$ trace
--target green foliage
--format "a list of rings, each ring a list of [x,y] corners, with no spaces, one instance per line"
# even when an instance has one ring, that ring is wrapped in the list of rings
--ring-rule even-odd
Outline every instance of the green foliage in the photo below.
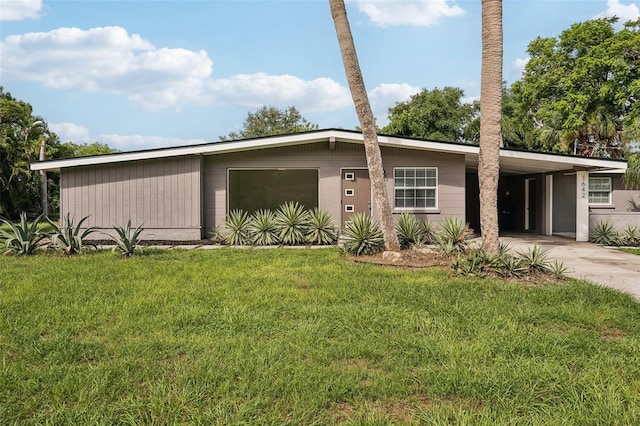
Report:
[[[537,244],[532,247],[526,252],[519,253],[520,257],[525,264],[529,266],[529,270],[543,273],[547,273],[549,270],[549,264],[547,252],[541,249]]]
[[[496,258],[496,263],[493,269],[494,272],[503,277],[508,278],[519,278],[523,276],[529,272],[529,268],[523,261],[523,259],[511,255],[499,256],[501,257]]]
[[[61,158],[83,157],[88,156],[102,155],[120,152],[119,150],[112,148],[105,144],[99,142],[78,144],[70,141],[61,143],[57,149],[57,156]]]
[[[490,269],[494,262],[492,258],[486,255],[480,250],[473,250],[465,255],[461,255],[454,258],[452,262],[452,267],[457,274],[468,276],[485,276]]]
[[[39,226],[43,216],[37,217],[33,222],[29,223],[26,213],[21,212],[19,222],[15,224],[1,217],[0,222],[4,223],[9,229],[7,230],[0,228],[0,245],[4,251],[4,255],[30,255],[40,246],[42,241],[46,238],[46,234],[41,231]]]
[[[456,217],[447,217],[440,225],[436,233],[436,238],[438,245],[444,248],[451,248],[453,253],[460,253],[465,251],[468,246],[468,239],[472,236],[472,232],[466,223]]]
[[[622,240],[625,245],[632,246],[636,246],[640,245],[640,230],[637,226],[633,225],[629,225],[622,236]]]
[[[334,243],[337,239],[337,235],[335,229],[335,224],[331,216],[328,211],[314,207],[309,213],[308,229],[306,238],[309,243],[320,245],[326,245]]]
[[[142,224],[133,230],[132,231],[131,222],[130,218],[125,226],[119,226],[117,225],[113,227],[116,233],[116,237],[112,237],[112,242],[116,245],[113,249],[114,252],[119,252],[122,256],[129,257],[135,254],[136,252],[141,253],[143,248],[140,245],[140,234],[144,229]]]
[[[250,241],[252,244],[261,246],[268,245],[273,245],[278,243],[278,228],[275,215],[271,210],[257,210],[252,216],[248,228],[248,232],[250,236]]]
[[[618,18],[602,18],[574,24],[555,38],[537,38],[528,45],[530,59],[525,68],[522,80],[515,83],[511,89],[517,99],[517,107],[514,112],[515,118],[532,123],[536,133],[537,148],[562,152],[573,152],[585,156],[600,156],[620,158],[626,154],[626,142],[637,139],[640,120],[640,84],[640,57],[637,53],[637,48],[640,44],[640,20],[627,23],[621,31],[615,31],[613,25]]]
[[[433,244],[436,240],[436,228],[434,223],[427,218],[422,222],[422,236],[424,244]]]
[[[54,248],[62,250],[64,254],[68,256],[78,254],[88,246],[95,246],[85,242],[86,237],[96,231],[96,227],[88,227],[82,231],[82,224],[87,220],[89,216],[82,218],[76,225],[68,212],[66,216],[62,221],[60,226],[55,222],[47,218],[47,220],[53,229],[48,235]]]
[[[384,249],[384,238],[378,222],[373,219],[368,215],[364,213],[356,213],[351,216],[350,220],[346,223],[342,238],[343,244],[343,248],[346,252],[357,256],[371,254],[379,252]]]
[[[233,245],[244,245],[250,242],[249,228],[251,223],[251,219],[247,212],[240,210],[232,210],[226,218],[224,223],[225,231],[224,239],[226,244]]]
[[[406,212],[403,212],[398,218],[395,225],[396,232],[402,249],[406,249],[415,245],[422,244],[424,241],[424,225],[416,218],[414,214]]]
[[[602,222],[603,221],[596,223],[591,233],[591,242],[598,244],[605,245],[610,245],[612,246],[619,245],[620,241],[620,237],[619,233],[611,222],[606,221]]]
[[[302,205],[296,202],[286,202],[276,211],[276,222],[278,229],[278,237],[281,243],[285,245],[297,245],[305,243],[308,229],[309,219],[309,214]]]
[[[441,89],[436,88],[431,91],[424,89],[419,93],[411,96],[410,100],[406,102],[400,102],[390,109],[388,114],[389,124],[382,129],[382,133],[426,139],[458,142],[463,141],[465,127],[474,117],[478,112],[478,105],[461,103],[464,93],[462,89],[451,87],[445,87]]]
[[[549,264],[549,272],[557,279],[564,279],[565,277],[565,273],[566,273],[568,269],[564,264],[563,262],[559,261],[555,258],[553,262]]]
[[[627,169],[624,174],[622,178],[624,184],[626,189],[633,189],[637,190],[640,189],[640,153],[636,152],[628,157],[627,162]],[[640,208],[634,203],[635,211],[640,211]]]
[[[282,110],[272,106],[264,106],[253,113],[249,112],[243,124],[243,128],[239,131],[230,133],[226,136],[220,136],[220,141],[234,140],[295,133],[309,131],[318,129],[318,125],[307,121],[293,105],[286,109]]]

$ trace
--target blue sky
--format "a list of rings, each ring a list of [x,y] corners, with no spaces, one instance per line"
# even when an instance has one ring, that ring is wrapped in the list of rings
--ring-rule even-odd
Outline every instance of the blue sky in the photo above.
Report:
[[[15,97],[33,104],[35,114],[43,116],[63,141],[106,143],[115,148],[129,150],[217,141],[219,136],[240,129],[247,113],[267,104],[282,108],[294,104],[308,119],[323,128],[336,127],[352,129],[358,124],[347,85],[327,0],[297,1],[139,0],[135,1],[63,0],[2,0],[0,7],[0,84]],[[388,108],[423,88],[454,86],[464,89],[467,101],[479,97],[481,45],[481,0],[351,1],[346,4],[365,82],[378,123],[384,126]],[[625,21],[640,16],[638,2],[622,0],[598,0],[544,1],[508,0],[504,2],[504,79],[510,83],[517,79],[527,59],[526,47],[533,38],[555,36],[572,24],[600,16],[618,16]]]

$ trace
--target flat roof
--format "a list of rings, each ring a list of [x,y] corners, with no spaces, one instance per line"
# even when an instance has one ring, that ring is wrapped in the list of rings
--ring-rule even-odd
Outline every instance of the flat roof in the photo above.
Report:
[[[135,151],[65,159],[57,159],[40,162],[33,162],[30,166],[32,170],[48,170],[53,171],[72,167],[107,164],[143,160],[166,158],[189,155],[211,155],[331,141],[363,144],[362,132],[339,129],[325,129],[300,133],[202,144]],[[617,173],[624,172],[627,166],[626,161],[519,150],[506,148],[500,148],[500,166],[501,172],[517,174],[528,174],[570,170],[576,168],[595,170],[613,170]],[[379,146],[449,153],[464,155],[467,168],[478,168],[479,147],[477,145],[384,135],[378,135]]]

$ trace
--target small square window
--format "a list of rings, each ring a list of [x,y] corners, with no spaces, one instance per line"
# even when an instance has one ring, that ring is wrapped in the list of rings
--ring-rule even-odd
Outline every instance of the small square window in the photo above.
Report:
[[[353,172],[345,172],[344,177],[345,180],[355,180],[355,176]]]
[[[354,196],[355,192],[355,190],[353,189],[345,189],[345,196]]]
[[[345,212],[350,213],[354,212],[355,210],[355,209],[354,205],[345,205]]]

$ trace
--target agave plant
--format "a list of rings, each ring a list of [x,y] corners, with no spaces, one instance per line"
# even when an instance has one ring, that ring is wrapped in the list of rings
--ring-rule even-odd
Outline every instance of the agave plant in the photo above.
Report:
[[[86,216],[79,221],[76,225],[68,212],[66,216],[59,227],[53,220],[47,219],[48,223],[52,226],[53,230],[48,234],[53,247],[62,250],[67,255],[73,255],[79,253],[88,246],[94,246],[96,245],[86,243],[85,238],[96,231],[96,227],[88,227],[82,231],[82,225],[90,216]]]
[[[286,202],[276,211],[276,221],[278,229],[278,235],[281,243],[287,245],[297,245],[305,243],[309,222],[309,214],[302,205],[296,202]]]
[[[464,252],[468,245],[468,240],[471,236],[472,232],[468,226],[461,220],[455,217],[447,217],[441,224],[436,233],[436,238],[439,245],[451,245],[458,252]]]
[[[522,277],[528,272],[529,268],[523,263],[522,259],[511,255],[508,255],[497,258],[497,264],[492,270],[503,277],[511,278],[512,277]]]
[[[550,266],[549,272],[556,278],[559,279],[564,279],[565,277],[565,273],[566,273],[568,269],[564,264],[564,263],[555,259],[553,263]]]
[[[433,244],[436,240],[435,224],[426,217],[423,223],[422,221],[422,235],[423,243],[429,244]]]
[[[625,245],[632,246],[636,246],[640,245],[640,230],[637,226],[633,225],[629,225],[625,231],[622,237]]]
[[[375,253],[383,250],[384,246],[384,241],[383,234],[378,223],[365,213],[356,213],[351,216],[350,221],[346,223],[345,229],[343,235],[343,249],[350,254],[359,255],[363,255]]]
[[[539,246],[535,245],[526,252],[519,253],[520,258],[524,264],[528,266],[530,270],[545,273],[549,271],[550,267],[549,262],[547,259],[547,251],[542,250]]]
[[[250,242],[249,233],[250,218],[248,213],[242,210],[232,210],[226,218],[224,223],[226,230],[224,237],[225,242],[230,245],[245,245]]]
[[[395,225],[396,232],[402,249],[406,249],[412,246],[420,244],[423,242],[424,226],[413,214],[407,212],[403,212],[399,217]]]
[[[308,229],[306,238],[309,243],[320,245],[325,245],[332,244],[336,241],[337,237],[335,229],[335,225],[331,216],[326,210],[315,208],[309,211]]]
[[[591,238],[591,242],[598,244],[607,245],[619,245],[620,241],[620,237],[618,232],[615,227],[611,222],[606,221],[602,222],[602,221],[596,224],[593,228]]]
[[[112,228],[116,231],[117,237],[110,238],[115,245],[113,249],[114,252],[120,252],[121,255],[129,257],[138,252],[142,252],[142,247],[139,245],[140,241],[140,235],[144,228],[140,225],[132,231],[130,218],[124,227],[116,225]]]
[[[275,214],[269,210],[257,210],[252,216],[248,228],[251,243],[257,245],[273,245],[278,243],[278,230],[275,218]]]
[[[20,215],[20,221],[16,224],[0,217],[0,221],[7,226],[9,230],[0,229],[0,244],[5,255],[30,255],[41,245],[42,241],[46,238],[46,234],[39,230],[39,225],[44,215],[38,216],[30,225],[27,219],[26,213],[22,212]]]

